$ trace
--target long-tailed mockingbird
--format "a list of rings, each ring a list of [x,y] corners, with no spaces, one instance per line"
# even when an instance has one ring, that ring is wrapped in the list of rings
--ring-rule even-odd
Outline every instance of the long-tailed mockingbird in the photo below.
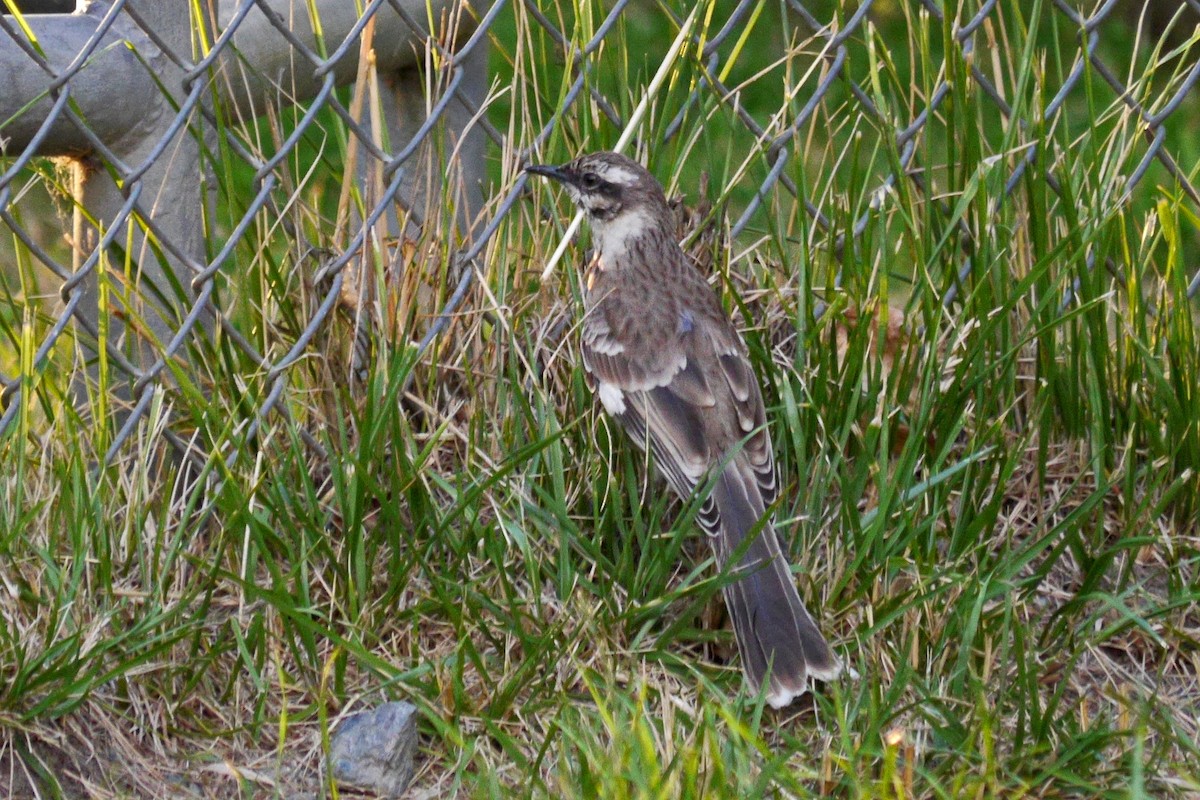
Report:
[[[808,676],[830,680],[841,667],[800,599],[766,510],[776,501],[778,484],[761,392],[743,342],[707,281],[692,265],[674,237],[675,223],[660,183],[637,162],[613,152],[597,152],[562,166],[528,166],[526,171],[560,181],[588,218],[593,234],[594,255],[586,271],[586,312],[581,324],[583,365],[602,404],[641,448],[648,449],[673,490],[686,500],[700,487],[712,487],[697,517],[711,543],[719,566],[738,576],[723,589],[747,676],[755,691],[767,682],[767,702],[779,709],[806,691]],[[737,552],[742,554],[735,565],[726,564]]]

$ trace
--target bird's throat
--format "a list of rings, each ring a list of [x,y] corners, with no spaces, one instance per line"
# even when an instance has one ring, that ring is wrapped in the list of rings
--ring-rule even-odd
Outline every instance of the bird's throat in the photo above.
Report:
[[[653,215],[636,208],[629,208],[612,219],[602,223],[598,221],[593,221],[593,243],[596,250],[602,254],[609,268],[614,266],[634,244],[638,240],[652,233],[655,221]]]

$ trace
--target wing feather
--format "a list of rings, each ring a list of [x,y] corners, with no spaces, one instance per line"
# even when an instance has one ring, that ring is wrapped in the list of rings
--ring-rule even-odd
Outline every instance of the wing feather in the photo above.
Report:
[[[683,307],[665,314],[635,314],[619,295],[610,293],[593,306],[583,320],[581,340],[584,365],[607,410],[619,420],[640,448],[649,449],[674,489],[686,498],[710,468],[739,447],[737,458],[752,474],[765,509],[775,501],[777,490],[773,456],[760,389],[742,342],[718,304],[696,308]],[[682,321],[669,330],[649,328],[656,317]]]

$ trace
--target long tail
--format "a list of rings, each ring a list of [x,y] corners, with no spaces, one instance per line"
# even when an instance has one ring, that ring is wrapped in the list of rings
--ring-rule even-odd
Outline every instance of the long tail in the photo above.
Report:
[[[787,705],[807,690],[807,675],[825,681],[837,676],[842,668],[799,596],[772,526],[767,521],[747,546],[742,541],[755,529],[764,512],[761,497],[749,471],[735,460],[727,466],[710,496],[711,504],[701,512],[699,520],[711,536],[718,563],[723,567],[731,555],[744,548],[736,568],[743,576],[726,586],[723,592],[732,621],[746,675],[755,691],[768,681],[767,702],[776,709]]]

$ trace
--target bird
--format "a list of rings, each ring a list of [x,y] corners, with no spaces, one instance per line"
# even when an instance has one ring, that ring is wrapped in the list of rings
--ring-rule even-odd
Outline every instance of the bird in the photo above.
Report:
[[[776,503],[779,486],[762,393],[742,338],[725,311],[718,296],[675,239],[677,220],[657,179],[634,159],[606,150],[584,155],[562,166],[531,164],[524,171],[558,182],[584,214],[592,231],[592,253],[584,273],[584,312],[580,325],[582,362],[589,385],[607,413],[615,419],[639,448],[647,451],[673,491],[687,502],[699,491],[709,490],[697,513],[697,523],[706,534],[719,568],[736,576],[722,588],[747,681],[755,694],[765,688],[765,702],[778,710],[808,691],[808,678],[832,680],[842,667],[799,595],[767,511]]]

